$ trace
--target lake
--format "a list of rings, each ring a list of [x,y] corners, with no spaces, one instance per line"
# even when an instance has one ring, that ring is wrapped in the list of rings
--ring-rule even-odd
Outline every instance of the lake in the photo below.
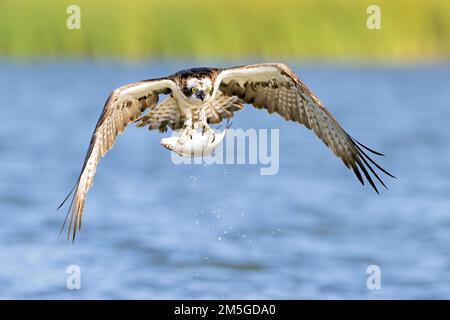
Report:
[[[79,173],[93,129],[108,95],[113,89],[129,82],[162,76],[193,65],[231,66],[242,62],[203,63],[180,61],[162,61],[132,64],[115,61],[64,60],[19,62],[0,59],[1,120],[0,138],[0,299],[348,299],[449,298],[450,290],[450,120],[449,64],[394,65],[334,64],[292,62],[288,63],[320,98],[350,134],[363,143],[387,155],[375,159],[399,179],[384,178],[389,190],[380,189],[379,196],[368,186],[361,186],[355,176],[308,129],[248,106],[234,116],[232,127],[246,129],[279,129],[279,171],[273,175],[261,175],[258,164],[177,165],[172,162],[170,152],[160,146],[159,139],[169,135],[129,126],[100,164],[85,207],[82,230],[73,244],[58,235],[66,210],[55,210],[71,188]],[[77,265],[81,273],[81,290],[67,290],[68,267]],[[369,289],[367,283],[373,265],[378,271],[380,287]]]

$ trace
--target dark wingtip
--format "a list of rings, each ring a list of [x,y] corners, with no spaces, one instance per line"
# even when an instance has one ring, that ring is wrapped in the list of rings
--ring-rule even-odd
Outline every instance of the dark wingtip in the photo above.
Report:
[[[387,186],[385,184],[375,171],[367,161],[365,158],[364,154],[359,154],[360,158],[371,172],[382,185],[387,189]]]
[[[57,208],[56,210],[59,210],[67,201],[71,195],[74,191],[78,184],[79,180],[79,177],[77,181],[74,185],[68,194],[65,198]]]
[[[353,164],[352,167],[353,170],[358,179],[362,185],[364,185],[364,181],[359,170],[357,166]]]
[[[357,145],[355,145],[358,150],[359,156],[363,158],[365,157],[374,165],[381,171],[392,178],[397,178],[394,176],[386,170],[379,165],[372,159]]]
[[[357,163],[360,168],[363,172],[367,180],[375,191],[379,194],[379,192],[372,178],[365,167],[363,163],[358,159],[357,158]]]
[[[362,180],[362,176],[358,168],[359,167],[364,174],[365,178],[370,184],[374,190],[378,195],[380,194],[378,189],[375,183],[370,174],[371,173],[385,189],[389,190],[388,188],[371,165],[372,164],[378,169],[385,174],[392,178],[396,179],[396,177],[387,171],[379,165],[365,153],[363,149],[364,149],[376,155],[381,156],[385,156],[385,155],[366,146],[359,142],[355,139],[349,135],[348,136],[353,143],[356,149],[355,162],[352,167],[359,181],[364,185]]]
[[[357,140],[350,136],[351,140],[356,144],[357,144],[365,149],[370,152],[379,156],[385,156],[385,154],[381,153],[370,148],[361,143]]]
[[[69,193],[57,208],[56,210],[59,210],[66,202],[72,193],[73,191],[73,187],[72,189]]]

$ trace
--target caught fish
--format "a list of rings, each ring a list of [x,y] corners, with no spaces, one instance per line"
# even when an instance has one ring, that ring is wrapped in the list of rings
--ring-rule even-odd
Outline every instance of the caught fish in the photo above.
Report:
[[[181,156],[186,157],[200,157],[209,156],[222,142],[224,138],[227,128],[221,132],[219,130],[215,130],[215,134],[213,135],[198,131],[192,134],[192,138],[188,138],[184,143],[180,143],[179,137],[182,130],[177,130],[174,132],[174,136],[166,138],[161,139],[160,143],[164,147],[172,151]]]

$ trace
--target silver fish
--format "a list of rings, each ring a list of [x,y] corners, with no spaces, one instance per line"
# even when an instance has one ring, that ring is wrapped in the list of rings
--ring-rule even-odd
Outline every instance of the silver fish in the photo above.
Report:
[[[186,157],[200,157],[209,156],[222,142],[225,136],[227,128],[221,132],[218,130],[214,130],[215,134],[214,135],[203,132],[196,131],[192,136],[192,138],[188,138],[185,142],[181,144],[179,138],[180,134],[182,130],[177,130],[174,132],[174,136],[166,138],[161,139],[160,143],[164,147],[172,151],[181,156]]]

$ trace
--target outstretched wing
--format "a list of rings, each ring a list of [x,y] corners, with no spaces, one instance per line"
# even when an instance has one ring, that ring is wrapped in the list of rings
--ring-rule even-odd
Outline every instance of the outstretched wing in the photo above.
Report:
[[[158,103],[158,95],[162,93],[165,94],[176,90],[176,85],[172,80],[164,78],[163,79],[149,80],[134,83],[118,88],[111,93],[105,104],[92,136],[90,143],[81,172],[74,187],[58,208],[59,209],[67,200],[74,191],[73,197],[61,230],[62,232],[70,214],[68,229],[68,240],[72,232],[72,239],[75,239],[76,231],[80,229],[82,221],[82,215],[87,192],[93,184],[93,180],[100,158],[104,156],[114,143],[118,134],[122,133],[127,125],[141,116],[142,112],[148,108],[152,108]]]
[[[226,95],[239,97],[243,103],[248,103],[259,109],[264,108],[270,113],[276,112],[286,120],[296,121],[312,130],[336,156],[340,158],[347,167],[352,169],[360,182],[364,185],[364,181],[360,171],[361,170],[369,183],[378,194],[378,190],[368,170],[372,173],[375,178],[385,187],[386,186],[373,168],[371,164],[389,176],[394,177],[371,159],[363,149],[377,155],[383,155],[358,142],[347,133],[323,104],[305,84],[284,64],[258,64],[225,69],[217,76],[215,84],[215,92],[221,92]]]

